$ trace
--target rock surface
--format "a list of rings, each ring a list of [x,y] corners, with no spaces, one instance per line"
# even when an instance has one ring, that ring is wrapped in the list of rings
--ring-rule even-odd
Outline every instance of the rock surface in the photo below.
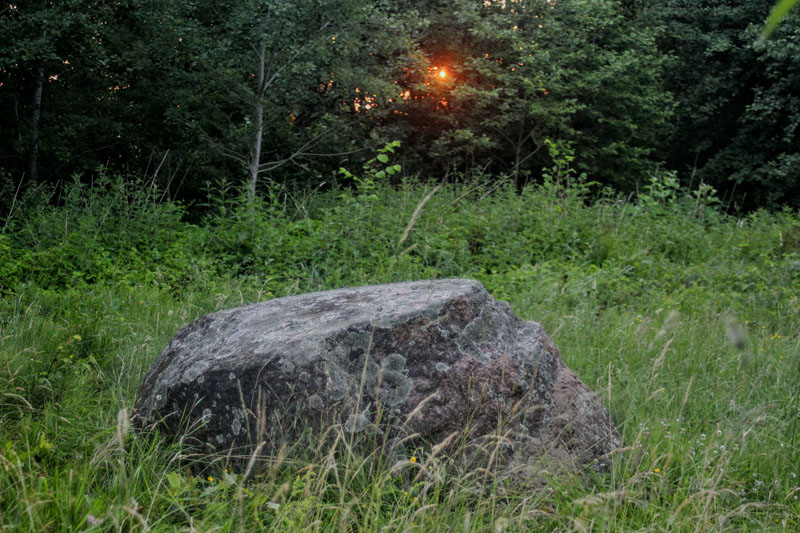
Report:
[[[188,430],[208,451],[223,453],[235,447],[245,453],[256,444],[305,429],[320,431],[340,423],[346,432],[399,437],[416,433],[432,446],[457,433],[472,439],[502,434],[504,466],[514,473],[533,472],[540,457],[573,467],[597,460],[620,445],[620,438],[600,400],[564,364],[555,345],[536,322],[519,320],[506,303],[493,299],[477,280],[450,279],[342,289],[282,298],[209,314],[183,327],[155,361],[146,376],[136,402],[134,419],[139,427],[160,422],[174,435]]]

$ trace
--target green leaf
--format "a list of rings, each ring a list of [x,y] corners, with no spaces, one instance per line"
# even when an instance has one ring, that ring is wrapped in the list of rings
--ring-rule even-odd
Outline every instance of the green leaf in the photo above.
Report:
[[[166,475],[167,480],[171,489],[174,491],[180,491],[183,485],[183,479],[180,473],[173,472]]]
[[[765,24],[765,26],[756,44],[762,44],[777,27],[788,13],[796,4],[798,0],[779,0],[773,8]]]
[[[382,153],[378,155],[377,158],[381,163],[386,163],[390,160],[389,159],[388,155]]]
[[[39,442],[37,447],[37,451],[45,453],[49,452],[54,446],[52,442],[48,441],[45,436],[43,432],[40,436]]]

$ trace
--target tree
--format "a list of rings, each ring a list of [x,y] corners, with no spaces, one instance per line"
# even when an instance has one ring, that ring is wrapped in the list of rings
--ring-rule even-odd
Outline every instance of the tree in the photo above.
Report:
[[[798,97],[800,58],[797,46],[798,37],[797,12],[790,14],[785,22],[763,46],[756,45],[761,23],[770,11],[772,1],[706,0],[661,2],[655,7],[664,27],[660,43],[662,49],[676,58],[667,71],[670,86],[678,102],[675,133],[669,140],[669,166],[679,171],[683,180],[688,183],[702,181],[724,192],[735,204],[742,208],[800,202],[797,179],[800,150]]]
[[[618,1],[582,2],[575,0],[556,2],[541,0],[479,2],[456,0],[445,3],[412,3],[429,23],[419,29],[416,60],[398,74],[400,93],[408,95],[397,99],[382,127],[385,135],[404,139],[411,166],[442,171],[441,162],[464,170],[476,167],[509,174],[522,183],[537,176],[549,162],[544,140],[553,139],[577,145],[582,169],[607,183],[630,187],[654,164],[654,147],[668,126],[672,103],[663,87],[660,72],[664,59],[656,48],[654,34]],[[448,73],[443,79],[436,78],[443,69]]]
[[[260,177],[292,165],[309,172],[311,161],[323,155],[340,154],[356,148],[348,137],[347,117],[353,105],[354,90],[379,78],[383,66],[363,59],[372,50],[391,49],[395,39],[380,32],[387,21],[386,14],[376,7],[356,0],[346,2],[327,0],[299,4],[282,0],[216,2],[213,6],[194,4],[181,5],[174,18],[192,62],[183,75],[185,88],[180,114],[185,124],[246,173],[250,199],[254,197]]]
[[[0,11],[0,85],[0,127],[9,134],[0,148],[0,168],[13,172],[26,173],[29,180],[38,181],[41,171],[41,154],[51,159],[54,152],[64,152],[74,139],[69,130],[75,125],[65,125],[56,119],[58,113],[65,110],[57,100],[67,83],[76,88],[73,94],[85,96],[82,85],[92,74],[96,75],[105,57],[98,38],[102,23],[109,7],[100,1],[88,8],[84,2],[69,0],[53,3],[42,0],[24,4],[11,2]],[[81,108],[81,100],[77,98],[73,107]],[[82,74],[90,74],[87,78],[80,79]]]
[[[389,85],[377,56],[390,57],[404,32],[395,31],[400,15],[389,16],[389,2],[319,0],[300,4],[286,0],[217,1],[210,3],[127,0],[63,1],[10,7],[0,12],[0,84],[0,126],[14,135],[0,150],[0,168],[14,175],[24,174],[26,157],[44,178],[94,171],[99,164],[130,172],[155,172],[162,161],[185,174],[189,188],[198,187],[204,180],[222,177],[248,178],[252,198],[259,177],[280,169],[285,177],[295,171],[314,176],[324,173],[311,168],[320,155],[355,150],[352,109],[356,88],[370,86],[371,93]]]

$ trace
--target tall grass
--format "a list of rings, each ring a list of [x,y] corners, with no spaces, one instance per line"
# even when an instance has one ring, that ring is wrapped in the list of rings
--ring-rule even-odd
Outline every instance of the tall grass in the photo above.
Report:
[[[641,199],[620,198],[608,192],[587,203],[587,187],[551,183],[519,192],[500,182],[448,184],[438,188],[415,183],[303,194],[276,190],[255,206],[212,190],[203,220],[190,225],[185,207],[169,202],[154,190],[108,178],[93,186],[67,186],[59,202],[30,202],[0,226],[0,258],[0,528],[11,530],[211,530],[458,531],[599,530],[618,531],[799,530],[800,522],[800,216],[790,211],[733,218],[716,211],[708,197],[654,183]],[[268,298],[350,285],[454,276],[480,279],[494,296],[508,300],[518,315],[544,323],[569,365],[601,396],[623,434],[625,447],[615,453],[612,471],[589,482],[565,475],[552,478],[547,491],[528,491],[496,481],[466,467],[457,453],[413,448],[391,462],[353,445],[337,427],[311,444],[283,443],[266,463],[202,462],[188,446],[128,429],[128,413],[147,367],[179,327],[204,313]]]

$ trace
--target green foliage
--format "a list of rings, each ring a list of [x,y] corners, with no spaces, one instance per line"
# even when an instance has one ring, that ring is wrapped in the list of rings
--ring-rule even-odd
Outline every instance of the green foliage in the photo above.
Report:
[[[633,11],[624,9],[618,0],[598,2],[567,1],[556,4],[543,1],[517,3],[456,1],[446,5],[408,2],[426,15],[412,63],[396,74],[401,91],[409,90],[407,97],[394,99],[378,132],[389,138],[403,138],[405,166],[414,169],[424,166],[427,174],[442,175],[450,169],[510,175],[519,185],[541,178],[540,169],[548,163],[545,138],[572,143],[582,155],[580,166],[591,178],[625,189],[633,189],[641,174],[654,168],[657,156],[654,151],[671,115],[672,98],[663,87],[661,73],[666,61],[655,45],[655,33]],[[447,69],[445,78],[436,77],[439,68]]]
[[[102,528],[293,530],[318,529],[422,530],[568,529],[579,523],[598,529],[637,530],[660,524],[677,531],[702,527],[797,530],[799,367],[797,285],[800,280],[800,219],[795,211],[757,212],[739,219],[721,214],[713,189],[685,190],[669,172],[657,173],[633,201],[604,190],[596,194],[577,176],[570,147],[551,142],[548,181],[517,192],[512,184],[471,182],[437,188],[406,181],[393,189],[381,178],[356,187],[305,193],[274,187],[253,204],[223,181],[210,189],[204,219],[193,225],[182,220],[186,209],[162,197],[157,188],[135,189],[110,176],[89,187],[77,181],[65,186],[57,206],[30,202],[0,231],[0,280],[5,292],[0,301],[0,483],[4,525],[19,529],[83,529],[97,523]],[[340,440],[290,444],[266,465],[246,472],[229,464],[196,462],[188,446],[128,430],[128,409],[150,363],[179,327],[206,312],[304,291],[400,280],[458,276],[477,278],[521,316],[538,320],[555,339],[566,361],[602,397],[622,431],[628,451],[616,454],[612,473],[587,484],[572,478],[553,478],[550,492],[531,494],[500,483],[480,490],[482,479],[454,453],[436,455],[430,442],[405,451],[391,464]],[[393,163],[377,157],[359,178]]]
[[[319,2],[298,7],[296,3],[277,0],[250,0],[246,2],[216,2],[212,7],[195,2],[163,2],[152,0],[127,0],[119,2],[99,2],[89,5],[76,1],[12,3],[0,10],[0,110],[0,128],[8,134],[0,148],[0,175],[8,171],[16,180],[25,177],[25,163],[31,151],[35,81],[41,66],[44,78],[40,138],[41,180],[52,182],[66,173],[90,174],[101,164],[125,173],[135,170],[159,178],[161,185],[182,183],[185,195],[196,196],[203,182],[221,175],[243,180],[256,125],[255,105],[263,105],[265,134],[261,154],[265,173],[281,165],[281,177],[315,181],[332,167],[312,154],[349,152],[357,149],[349,112],[341,113],[342,103],[353,98],[355,87],[382,92],[390,85],[383,60],[405,41],[402,15],[389,19],[385,6],[377,10],[358,1]],[[256,87],[259,43],[265,44],[265,87]]]
[[[375,158],[369,160],[363,164],[361,175],[355,175],[343,167],[339,168],[339,175],[346,180],[352,180],[360,194],[368,194],[370,199],[377,200],[377,196],[374,193],[375,189],[384,181],[388,178],[399,174],[403,168],[398,164],[389,165],[390,154],[394,154],[395,150],[401,145],[400,141],[392,141],[379,150]]]
[[[323,1],[300,6],[286,0],[221,1],[209,6],[201,2],[142,0],[86,3],[69,1],[10,3],[0,11],[0,129],[7,133],[0,147],[0,210],[7,211],[18,187],[33,188],[28,162],[38,161],[38,180],[52,184],[66,174],[94,175],[100,165],[126,174],[145,174],[191,200],[201,199],[203,183],[224,178],[236,184],[245,179],[257,157],[259,194],[273,187],[328,183],[340,167],[359,168],[361,151],[376,149],[395,139],[404,141],[397,154],[404,173],[438,179],[455,170],[454,175],[510,176],[519,186],[542,179],[541,169],[550,165],[545,139],[570,144],[580,155],[574,167],[592,179],[626,193],[642,190],[658,167],[676,171],[681,184],[695,188],[698,181],[714,187],[727,204],[748,210],[796,203],[800,195],[796,177],[800,163],[797,102],[797,10],[788,11],[789,0],[778,5],[773,12],[785,20],[768,41],[755,42],[773,0],[635,1],[626,0],[493,2],[404,0],[400,2]]]
[[[759,206],[775,208],[784,203],[794,204],[798,195],[797,180],[800,112],[796,104],[798,80],[798,13],[791,13],[772,39],[756,45],[761,23],[772,5],[770,0],[747,2],[735,0],[715,0],[706,2],[658,2],[652,7],[653,16],[661,19],[664,29],[659,40],[661,49],[676,57],[666,71],[669,87],[677,101],[674,135],[666,139],[667,165],[678,171],[684,183],[698,179],[722,191],[732,204],[749,209]]]
[[[2,169],[12,172],[15,178],[20,176],[31,150],[33,130],[32,110],[35,90],[40,81],[47,98],[69,94],[71,106],[52,109],[46,108],[43,117],[48,127],[41,129],[38,142],[43,153],[66,157],[76,143],[82,143],[81,135],[105,134],[109,140],[115,138],[114,123],[102,124],[85,114],[89,106],[110,111],[109,102],[96,99],[100,85],[105,91],[109,82],[102,79],[108,64],[108,52],[93,36],[104,35],[103,22],[112,11],[106,3],[96,3],[89,7],[82,2],[68,0],[56,3],[37,1],[5,4],[0,12],[0,33],[2,40],[0,47],[0,82],[3,90],[0,94],[0,126],[4,133],[0,153],[3,157]],[[41,67],[42,77],[37,76]]]
[[[184,269],[188,260],[183,242],[191,239],[193,228],[180,222],[185,210],[180,204],[162,201],[163,195],[149,183],[139,183],[123,180],[120,176],[110,177],[101,169],[98,179],[91,185],[83,184],[77,179],[63,187],[58,207],[44,203],[25,205],[0,240],[6,244],[0,247],[0,254],[7,254],[3,263],[4,276],[0,280],[0,289],[8,291],[19,285],[29,284],[58,289],[82,287],[112,280],[116,283],[127,281],[130,285],[145,282],[163,283],[169,286],[179,286],[185,275]],[[147,277],[141,278],[134,276],[134,271]],[[153,270],[144,265],[157,265]],[[30,246],[20,246],[23,241]],[[27,203],[36,201],[36,196]]]

